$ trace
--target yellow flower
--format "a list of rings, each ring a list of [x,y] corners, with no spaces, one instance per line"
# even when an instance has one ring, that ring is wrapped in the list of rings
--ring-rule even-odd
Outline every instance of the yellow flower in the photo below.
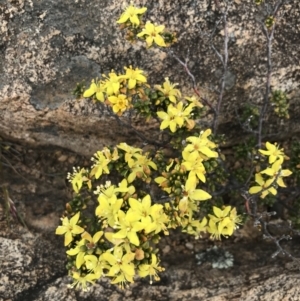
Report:
[[[78,211],[70,220],[66,217],[65,216],[62,220],[62,225],[57,227],[56,232],[57,235],[65,235],[64,245],[66,246],[70,244],[73,240],[73,235],[76,235],[81,233],[84,232],[84,229],[76,224],[79,220],[80,214]]]
[[[103,231],[99,231],[94,234],[93,237],[86,231],[80,236],[87,241],[86,244],[87,248],[90,250],[95,248],[98,242],[103,235]]]
[[[116,193],[115,195],[117,189],[115,189],[114,184],[107,189],[103,189],[100,194],[98,198],[99,205],[97,207],[95,212],[96,216],[101,217],[107,219],[109,226],[114,227],[117,218],[117,214],[121,207],[123,203],[123,198],[117,199]]]
[[[119,187],[115,189],[115,192],[127,193],[129,195],[133,195],[135,192],[135,187],[132,185],[128,187],[128,183],[126,179],[123,179],[118,185]]]
[[[110,150],[110,149],[106,147],[104,147],[102,151],[102,152],[109,161],[115,161],[119,159],[118,151],[116,147],[114,147],[113,152],[112,154]]]
[[[155,178],[154,180],[162,189],[163,190],[170,194],[171,192],[171,187],[169,187],[170,183],[170,181],[166,178],[162,176]]]
[[[88,187],[91,189],[91,180],[86,176],[87,172],[84,168],[81,169],[73,167],[73,174],[69,173],[68,174],[67,178],[72,184],[73,190],[77,193],[79,193],[80,189],[81,189],[84,182],[87,182]]]
[[[128,211],[129,212],[134,212],[138,218],[139,220],[140,218],[142,223],[143,221],[143,219],[149,216],[150,212],[151,204],[151,199],[150,195],[146,195],[142,200],[137,200],[133,198],[129,198],[129,202],[130,208]]]
[[[219,227],[218,229],[217,223],[213,220],[211,219],[210,218],[209,223],[207,227],[207,231],[212,234],[211,235],[210,238],[213,239],[221,240],[221,236],[222,232],[221,234]]]
[[[151,173],[150,167],[153,169],[157,170],[157,166],[156,165],[151,159],[147,158],[147,154],[145,155],[141,155],[142,151],[142,149],[133,147],[125,143],[120,143],[117,147],[125,151],[125,161],[126,161],[131,172],[127,178],[128,183],[132,183],[136,178],[136,177],[141,178],[146,181],[148,181],[152,178],[149,177]]]
[[[95,275],[96,274],[91,273],[84,275],[84,276],[77,272],[73,272],[72,275],[72,276],[75,281],[69,286],[73,288],[75,288],[73,287],[80,289],[80,288],[84,291],[88,291],[88,287],[87,284],[89,283],[94,284],[94,281],[99,278]]]
[[[194,189],[196,188],[192,185],[189,185],[188,181],[185,186],[185,193],[190,200],[195,201],[204,201],[208,199],[211,199],[212,197],[210,194],[201,189]]]
[[[161,231],[161,227],[150,217],[150,215],[146,217],[143,217],[142,222],[144,226],[144,230],[146,234],[148,234],[154,231],[157,233]],[[158,229],[160,230],[157,230]]]
[[[112,232],[107,232],[104,234],[106,239],[111,243],[116,246],[117,246],[121,245],[123,249],[127,251],[127,250],[130,251],[131,249],[129,240],[125,239],[118,239],[113,237],[114,233]]]
[[[130,208],[127,213],[134,213],[144,226],[145,233],[149,233],[156,230],[157,226],[155,222],[153,222],[150,216],[152,210],[151,208],[155,205],[151,206],[151,200],[150,195],[146,195],[142,200],[137,200],[133,198],[129,199]]]
[[[231,236],[233,233],[235,228],[235,224],[231,221],[229,217],[223,220],[223,221],[218,223],[218,227],[220,228],[220,232],[221,232],[223,236],[228,237],[226,236]]]
[[[159,281],[160,279],[159,275],[158,277],[158,272],[164,271],[164,268],[158,266],[159,263],[155,254],[152,253],[151,256],[151,263],[149,264],[143,264],[139,266],[139,270],[138,273],[140,277],[143,277],[150,276],[150,284],[152,284],[152,277],[153,277],[155,281]]]
[[[126,96],[127,95],[121,94],[117,95],[119,96],[112,96],[108,97],[109,102],[113,105],[112,106],[113,112],[120,116],[129,106],[128,100]]]
[[[262,171],[261,170],[261,174],[266,174],[274,179],[276,179],[276,183],[281,187],[286,187],[285,183],[283,181],[282,177],[286,177],[291,175],[292,173],[290,170],[286,169],[283,170],[281,165],[281,161],[279,159],[272,164],[272,166]]]
[[[183,197],[179,202],[178,209],[184,214],[188,214],[190,218],[192,218],[193,212],[198,210],[198,205],[197,207],[196,201],[205,201],[209,199],[211,199],[211,195],[205,191],[201,189],[195,189],[197,184],[192,183],[188,181],[187,181],[184,188]]]
[[[154,204],[150,209],[150,214],[152,218],[154,223],[156,224],[156,228],[155,233],[156,234],[162,231],[163,231],[165,235],[168,235],[169,233],[167,227],[167,226],[169,222],[170,221],[168,216],[164,213],[163,206],[160,204]],[[147,234],[147,228],[145,231],[146,231]]]
[[[169,99],[172,103],[176,103],[176,97],[180,97],[181,95],[181,94],[180,90],[174,88],[179,84],[171,84],[169,80],[169,78],[165,78],[165,83],[164,81],[163,86],[155,85],[155,88],[162,92],[164,95],[164,96],[169,98]]]
[[[259,197],[264,198],[270,193],[274,195],[278,194],[277,193],[277,190],[272,186],[275,179],[276,178],[272,178],[265,181],[263,178],[261,173],[257,173],[255,176],[255,180],[258,185],[259,186],[254,186],[249,189],[249,193],[251,194],[255,194],[261,192],[262,190],[261,196]]]
[[[214,151],[212,151],[212,149],[217,147],[216,144],[209,140],[208,137],[211,133],[211,129],[207,129],[206,131],[200,133],[199,137],[191,136],[186,139],[186,141],[190,143],[184,148],[184,152],[198,152],[202,158],[206,160],[208,158],[216,158],[218,157],[218,153]]]
[[[111,284],[117,284],[120,289],[124,289],[128,288],[128,282],[132,283],[134,282],[133,278],[134,274],[133,276],[128,274],[123,273],[119,273],[119,274],[115,276],[115,277],[111,282]]]
[[[110,172],[108,168],[108,165],[110,161],[104,154],[106,152],[101,151],[97,151],[91,159],[91,161],[95,162],[92,167],[92,169],[90,173],[90,176],[95,176],[96,180],[97,179],[104,173],[109,174]]]
[[[209,213],[210,220],[208,230],[208,232],[212,234],[212,238],[215,237],[220,240],[220,235],[226,236],[230,236],[234,233],[233,232],[237,227],[237,225],[235,225],[240,223],[240,217],[236,215],[236,210],[234,207],[231,211],[231,206],[227,206],[222,210],[219,208],[214,206],[213,211],[215,215],[210,215]]]
[[[191,220],[193,213],[193,211],[198,211],[198,206],[195,201],[204,201],[213,197],[202,189],[195,189],[197,184],[187,181],[185,187],[182,188],[184,189],[182,198],[179,202],[178,209],[180,210],[182,214],[186,214],[190,216],[189,217]]]
[[[146,7],[138,8],[133,6],[131,2],[131,5],[126,8],[125,12],[123,12],[121,16],[117,22],[119,24],[127,22],[128,18],[133,25],[135,25],[139,26],[140,23],[138,15],[140,15],[146,12],[147,8]]]
[[[96,257],[98,256],[92,255],[85,255],[84,258],[85,264],[87,269],[92,272],[99,278],[104,275],[103,269],[104,270],[109,269],[110,267],[102,258],[102,256]]]
[[[200,156],[198,152],[193,152],[191,153],[183,150],[182,155],[184,160],[182,164],[186,169],[187,171],[191,171],[189,173],[188,179],[192,180],[193,178],[194,182],[197,182],[196,177],[204,183],[206,182],[206,178],[205,175],[206,171],[204,166],[202,162],[203,162],[203,160]]]
[[[154,41],[158,46],[165,47],[166,47],[164,40],[160,34],[161,33],[163,32],[164,28],[164,26],[163,25],[155,26],[154,24],[149,21],[147,21],[147,22],[144,29],[138,35],[137,33],[137,37],[141,37],[145,35],[147,36],[146,39],[147,46],[150,47],[153,43]]]
[[[98,82],[96,85],[93,81],[89,89],[84,92],[83,97],[87,97],[86,98],[93,96],[96,92],[96,99],[102,102],[104,102],[105,98],[104,97],[105,85],[104,87],[103,82],[99,81]]]
[[[179,102],[175,108],[171,103],[168,107],[167,113],[162,111],[157,112],[158,117],[163,120],[160,127],[161,130],[169,127],[172,133],[176,132],[177,125],[180,129],[184,124],[184,123],[188,118],[192,110],[194,104],[190,104],[187,108],[183,109],[183,103]]]
[[[131,161],[128,162],[128,166],[130,167],[131,171],[127,179],[128,183],[132,183],[136,178],[137,177],[142,179],[146,181],[150,179],[151,171],[150,167],[155,170],[157,170],[157,166],[156,165],[151,159],[147,158],[147,155],[135,154]]]
[[[203,106],[201,102],[194,96],[190,97],[185,97],[185,99],[189,101],[189,102],[194,104],[195,108],[196,107],[202,108]]]
[[[223,211],[219,208],[215,206],[213,206],[213,211],[215,215],[216,216],[212,215],[209,214],[210,219],[214,220],[215,222],[219,222],[224,220],[228,215],[231,209],[231,206],[226,206]]]
[[[127,281],[133,283],[133,277],[135,274],[133,261],[135,256],[134,253],[127,253],[123,256],[123,251],[121,247],[115,247],[114,250],[113,254],[106,252],[102,254],[102,260],[104,260],[108,262],[111,267],[106,275],[111,277],[115,277],[115,279],[111,282],[113,283],[117,283],[121,282],[122,283]]]
[[[105,82],[105,83],[104,87],[108,96],[110,96],[114,94],[117,95],[119,94],[120,84],[119,79],[120,81],[121,77],[117,76],[117,74],[113,72],[111,72],[110,74],[109,72],[109,77]]]
[[[126,143],[120,143],[117,147],[122,150],[125,151],[125,162],[127,162],[129,167],[132,167],[134,164],[135,160],[132,158],[136,157],[137,154],[141,154],[142,150],[143,149],[133,147],[129,145]]]
[[[86,231],[81,235],[82,239],[78,242],[76,247],[67,251],[66,253],[71,256],[73,256],[77,255],[76,258],[76,268],[79,269],[85,262],[85,255],[87,254],[91,254],[96,247],[97,244],[99,240],[102,236],[103,235],[103,231],[99,231],[94,234],[93,237],[87,232]]]
[[[242,221],[240,216],[238,215],[237,214],[236,208],[233,208],[230,213],[229,217],[230,219],[234,224],[234,229],[237,229],[239,224],[241,224]]]
[[[128,79],[128,88],[131,89],[135,88],[136,84],[139,82],[146,83],[147,81],[146,77],[142,74],[143,72],[144,71],[137,68],[134,70],[131,65],[130,68],[125,67],[126,73],[125,75],[120,76],[121,78]]]
[[[191,235],[195,235],[195,239],[197,239],[202,236],[201,235],[200,232],[205,233],[207,230],[207,222],[208,222],[206,217],[205,217],[201,220],[203,221],[197,220],[190,220],[185,228],[183,228],[182,232],[185,232]]]
[[[166,172],[163,172],[162,175],[154,179],[157,184],[159,184],[160,187],[169,194],[170,194],[172,189],[170,186],[171,182],[170,184],[169,178],[168,180],[170,174],[167,173],[170,171],[171,167],[173,171],[179,171],[181,167],[179,163],[178,163],[174,165],[175,161],[174,159],[170,159],[170,161],[169,165],[166,166]]]
[[[270,164],[274,163],[278,158],[281,164],[284,160],[285,155],[284,154],[283,149],[279,149],[276,143],[274,144],[272,144],[268,142],[266,142],[266,146],[267,150],[263,150],[259,149],[259,152],[265,155],[269,156],[269,162]]]
[[[196,209],[194,202],[190,202],[188,198],[189,197],[184,196],[184,197],[180,199],[178,206],[179,212],[180,210],[181,216],[182,216],[186,215],[191,216]]]
[[[80,269],[80,267],[85,263],[84,256],[85,256],[87,251],[87,247],[85,245],[85,240],[83,239],[78,242],[76,247],[71,249],[65,252],[69,255],[72,256],[78,255],[76,256],[76,260],[75,262],[77,270],[78,269]]]
[[[119,210],[117,216],[118,216],[118,220],[116,223],[115,228],[119,229],[119,231],[114,234],[112,238],[119,238],[123,239],[124,238],[128,238],[130,242],[131,243],[139,247],[140,243],[140,242],[136,232],[137,232],[141,231],[144,227],[144,225],[140,222],[139,221],[139,216],[132,212],[127,212],[126,214],[121,210]]]

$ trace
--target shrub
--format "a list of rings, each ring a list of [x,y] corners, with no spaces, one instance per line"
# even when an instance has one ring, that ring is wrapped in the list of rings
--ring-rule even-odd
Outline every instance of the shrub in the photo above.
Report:
[[[72,286],[87,289],[88,284],[102,277],[110,277],[112,283],[123,288],[134,281],[135,276],[150,277],[150,284],[154,280],[159,280],[159,273],[165,269],[160,266],[159,254],[156,246],[162,235],[169,235],[169,230],[180,227],[182,231],[199,238],[204,234],[212,239],[231,236],[242,220],[235,207],[226,202],[224,195],[232,191],[243,197],[247,213],[263,226],[266,236],[273,237],[267,231],[266,223],[258,209],[258,204],[270,195],[276,196],[280,187],[286,187],[283,179],[293,173],[282,166],[288,158],[277,143],[266,142],[264,148],[262,141],[262,126],[267,112],[266,107],[272,103],[277,114],[283,118],[288,117],[287,97],[280,91],[274,91],[267,85],[266,96],[259,110],[250,107],[242,117],[243,128],[253,133],[256,142],[254,147],[247,144],[237,146],[237,155],[245,156],[244,161],[250,161],[247,174],[242,174],[243,168],[238,171],[228,168],[221,150],[224,138],[217,134],[218,122],[224,90],[224,75],[220,87],[220,96],[216,105],[212,105],[208,100],[201,96],[196,87],[195,78],[188,68],[187,64],[173,53],[174,58],[185,68],[193,83],[193,93],[184,97],[177,84],[171,82],[167,77],[161,85],[150,85],[145,72],[137,67],[125,66],[123,74],[113,71],[99,79],[94,79],[87,90],[78,84],[74,92],[78,97],[82,93],[84,98],[91,98],[97,103],[104,107],[122,123],[121,116],[133,111],[141,118],[158,121],[164,134],[164,139],[152,142],[140,133],[147,150],[123,142],[113,147],[105,147],[93,154],[91,166],[85,168],[77,167],[67,176],[76,195],[67,205],[61,226],[57,227],[56,234],[65,236],[64,244],[67,248],[68,263],[67,268],[74,281]],[[117,22],[122,30],[126,30],[125,38],[132,43],[139,39],[145,42],[147,47],[169,47],[176,42],[176,35],[167,31],[164,26],[142,21],[142,17],[146,12],[146,7],[138,8],[131,4],[126,9]],[[263,28],[267,39],[267,47],[271,47],[271,37],[274,33],[275,17],[279,8],[275,7],[273,13],[266,18]],[[215,51],[222,61],[225,75],[228,62],[228,32],[225,36],[224,57]],[[198,121],[207,116],[208,110],[214,114],[210,128],[202,128]],[[220,6],[224,28],[227,27],[226,10]],[[250,121],[255,113],[255,122]],[[258,127],[254,132],[253,126]]]

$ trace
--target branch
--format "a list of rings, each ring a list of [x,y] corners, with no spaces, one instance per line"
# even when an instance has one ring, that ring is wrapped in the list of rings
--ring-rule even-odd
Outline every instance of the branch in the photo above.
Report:
[[[118,123],[119,124],[131,130],[145,143],[153,145],[157,147],[163,147],[167,145],[169,141],[163,142],[155,141],[148,138],[139,131],[135,129],[132,125],[127,123],[123,121],[114,113],[113,113],[109,107],[107,107],[109,114],[115,118]]]
[[[220,85],[220,89],[217,106],[216,109],[216,113],[214,117],[213,124],[213,133],[216,134],[218,126],[218,121],[221,109],[221,106],[225,89],[225,77],[227,72],[228,64],[228,40],[229,40],[227,24],[227,10],[223,12],[224,35],[224,56],[221,56],[221,55],[215,48],[213,44],[212,47],[216,54],[219,58],[223,66],[223,72],[221,81]],[[218,2],[217,0],[214,2]]]
[[[187,62],[188,64],[188,59],[186,58],[184,63],[172,50],[168,52],[170,53],[169,54],[175,58],[184,68],[186,72],[191,79],[193,90],[197,96],[201,99],[202,102],[212,110],[215,115],[216,111],[212,104],[205,98],[201,96],[199,91],[197,88],[196,84],[195,77],[191,72],[188,67]]]
[[[258,136],[258,145],[259,149],[261,147],[262,139],[262,134],[263,124],[269,103],[269,95],[271,91],[271,78],[273,69],[272,68],[272,43],[274,38],[274,34],[276,25],[276,21],[272,26],[272,27],[269,31],[265,24],[261,22],[262,26],[262,30],[267,40],[267,69],[266,80],[264,97],[263,104],[261,108],[259,117]],[[286,0],[279,0],[275,6],[275,7],[272,14],[274,18],[275,17]]]

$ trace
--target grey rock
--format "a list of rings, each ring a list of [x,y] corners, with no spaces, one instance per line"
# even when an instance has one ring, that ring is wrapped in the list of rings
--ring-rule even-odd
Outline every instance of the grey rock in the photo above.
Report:
[[[0,237],[0,242],[1,246],[0,253],[1,266],[0,277],[1,281],[0,286],[0,300],[18,300],[20,294],[25,301],[28,296],[33,296],[35,291],[42,287],[49,282],[51,282],[58,277],[65,274],[64,265],[64,252],[54,235],[54,233],[48,233],[47,239],[43,238],[40,233],[35,235],[28,231],[22,230],[22,235],[19,231],[19,238],[15,239],[10,238]],[[10,232],[7,228],[6,232]],[[30,298],[26,300],[31,300]]]

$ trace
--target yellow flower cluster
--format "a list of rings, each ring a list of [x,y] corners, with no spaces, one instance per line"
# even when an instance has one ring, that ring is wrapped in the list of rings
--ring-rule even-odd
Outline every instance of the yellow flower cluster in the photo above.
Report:
[[[92,189],[92,184],[115,169],[125,177],[117,186],[108,181],[105,185],[97,186],[92,195],[97,195],[98,205],[95,209],[95,216],[97,221],[92,231],[88,230],[86,222],[79,212],[69,219],[66,215],[62,220],[62,225],[57,228],[56,234],[65,236],[65,245],[70,249],[66,252],[69,257],[70,273],[74,280],[72,286],[87,289],[88,285],[101,277],[106,276],[112,278],[111,282],[123,288],[129,283],[133,283],[133,277],[137,274],[141,277],[150,276],[150,281],[159,279],[158,272],[164,270],[158,264],[158,260],[151,245],[157,243],[162,233],[167,234],[169,228],[182,227],[182,231],[193,235],[197,238],[206,232],[210,233],[212,239],[220,239],[221,235],[230,237],[240,220],[235,210],[228,206],[223,210],[213,207],[214,214],[201,219],[195,218],[195,214],[199,212],[199,201],[204,201],[212,198],[209,193],[198,187],[200,182],[206,183],[206,171],[203,163],[211,159],[217,158],[218,154],[215,150],[217,145],[210,140],[211,130],[207,129],[196,136],[190,136],[186,138],[181,159],[171,159],[165,170],[155,181],[162,189],[169,194],[171,201],[164,204],[153,204],[149,194],[140,193],[132,183],[139,181],[150,183],[153,171],[157,171],[157,164],[150,158],[148,153],[144,154],[142,149],[122,143],[113,148],[104,148],[93,155],[91,171],[84,168],[77,168],[69,177],[75,192],[79,196],[82,188]]]
[[[147,154],[143,154],[142,149],[129,146],[125,142],[112,149],[106,147],[101,151],[96,152],[92,158],[93,164],[91,170],[77,168],[69,178],[77,196],[83,187],[91,189],[93,182],[105,174],[109,174],[118,164],[122,166],[128,176],[117,185],[113,185],[108,180],[105,185],[98,185],[92,194],[97,195],[98,205],[95,210],[95,215],[98,221],[91,234],[84,226],[84,217],[80,218],[80,211],[71,217],[65,216],[62,220],[62,225],[56,229],[56,234],[65,236],[65,246],[69,247],[66,253],[69,257],[73,266],[70,273],[74,280],[73,287],[80,287],[86,290],[88,285],[103,276],[112,277],[112,282],[123,288],[128,282],[132,283],[134,275],[138,274],[142,277],[150,276],[150,281],[159,279],[157,272],[164,270],[158,264],[158,260],[150,245],[157,242],[157,235],[161,232],[168,234],[169,219],[164,211],[163,204],[152,204],[151,197],[147,194],[141,199],[137,197],[136,189],[131,183],[138,179],[149,182],[152,169],[157,169],[156,164],[149,158]]]
[[[73,286],[78,287],[87,288],[87,282],[93,283],[93,281],[103,276],[107,276],[112,278],[112,283],[124,288],[127,282],[133,283],[133,278],[137,271],[140,277],[145,277],[149,276],[152,283],[152,276],[156,280],[160,280],[156,272],[164,269],[159,267],[157,257],[151,250],[149,243],[145,245],[145,241],[151,241],[151,238],[162,231],[166,232],[167,226],[169,220],[164,212],[161,204],[151,204],[151,199],[148,194],[141,200],[133,197],[135,190],[134,186],[129,186],[125,178],[117,187],[108,183],[104,186],[98,187],[95,193],[98,194],[98,200],[99,204],[95,213],[101,222],[99,226],[102,224],[102,230],[95,232],[93,236],[78,225],[79,221],[80,213],[75,214],[70,220],[66,217],[62,220],[63,225],[57,228],[56,234],[61,235],[65,235],[65,246],[68,246],[75,240],[72,246],[66,253],[73,259],[74,267],[70,272],[74,280]]]
[[[195,213],[199,212],[199,201],[203,201],[213,198],[210,194],[203,190],[198,188],[199,182],[206,182],[204,161],[218,157],[218,153],[214,149],[218,146],[210,140],[211,130],[207,129],[198,136],[191,136],[186,138],[187,145],[183,149],[181,163],[178,159],[172,160],[170,164],[166,166],[166,171],[160,176],[154,179],[158,183],[162,190],[168,193],[171,198],[175,198],[170,202],[165,204],[165,208],[168,215],[172,217],[170,221],[170,227],[175,227],[179,225],[182,227],[182,231],[193,235],[197,238],[200,237],[200,233],[211,233],[211,239],[220,239],[220,235],[227,236],[232,235],[233,231],[236,227],[236,224],[240,222],[240,218],[236,214],[236,210],[228,206],[223,211],[216,207],[213,208],[215,216],[209,215],[210,221],[205,216],[201,221],[194,218]]]
[[[141,179],[146,182],[150,183],[152,170],[157,170],[156,164],[148,157],[148,153],[144,154],[143,153],[142,149],[133,147],[125,143],[121,143],[111,151],[108,147],[104,147],[102,151],[97,151],[91,159],[92,162],[94,162],[90,171],[84,168],[73,168],[73,174],[69,173],[68,176],[69,181],[72,183],[73,189],[78,194],[84,184],[86,184],[90,190],[91,188],[91,178],[99,179],[103,174],[109,174],[110,170],[109,165],[119,161],[121,153],[124,157],[124,159],[127,164],[127,167],[123,166],[123,170],[127,170],[128,175],[127,179],[130,184],[137,178]]]
[[[158,242],[161,233],[168,234],[168,229],[181,226],[183,231],[199,237],[201,232],[210,232],[212,238],[220,239],[220,235],[231,235],[236,225],[239,221],[235,210],[214,208],[215,216],[209,215],[210,221],[205,217],[201,220],[194,218],[194,214],[199,211],[198,202],[210,199],[212,195],[197,187],[200,181],[205,183],[205,169],[202,162],[219,156],[214,150],[217,146],[209,138],[212,130],[207,130],[198,136],[191,136],[186,139],[187,144],[182,152],[182,163],[177,159],[172,161],[166,168],[166,172],[154,179],[174,200],[164,204],[153,204],[149,194],[145,194],[142,198],[138,198],[139,192],[132,183],[138,179],[148,183],[151,179],[151,170],[157,170],[157,165],[139,148],[133,147],[125,143],[121,143],[114,148],[106,148],[95,153],[92,159],[93,164],[91,170],[77,168],[69,177],[75,192],[78,196],[83,187],[92,190],[92,183],[119,166],[124,173],[125,178],[116,186],[109,181],[104,185],[98,185],[92,194],[97,196],[98,205],[95,209],[95,214],[97,221],[92,231],[88,230],[84,216],[78,212],[70,218],[66,215],[62,220],[62,225],[56,229],[56,234],[65,236],[65,245],[69,248],[66,253],[69,257],[70,273],[74,280],[73,287],[80,287],[86,291],[88,285],[101,277],[106,276],[112,278],[111,282],[123,288],[129,283],[133,283],[133,277],[137,274],[141,277],[150,277],[150,281],[159,279],[158,273],[164,269],[159,266],[159,261],[151,246]]]
[[[127,162],[130,173],[128,177],[128,182],[131,183],[137,178],[143,179],[145,182],[150,183],[151,179],[150,174],[151,176],[151,169],[156,170],[157,170],[157,166],[156,165],[152,160],[148,158],[148,154],[143,155],[142,153],[142,149],[132,147],[125,143],[118,144],[118,148],[124,151],[125,151],[125,161]]]
[[[188,145],[184,149],[182,153],[183,160],[182,164],[189,173],[187,183],[188,188],[195,187],[198,183],[198,179],[204,183],[206,182],[205,174],[206,172],[204,167],[203,162],[211,158],[218,158],[218,154],[216,151],[212,150],[218,146],[207,138],[211,135],[211,129],[207,129],[206,131],[200,133],[199,137],[191,136],[186,139]]]
[[[104,80],[93,80],[89,88],[84,92],[83,97],[92,97],[100,102],[104,102],[111,107],[114,113],[120,116],[128,109],[132,107],[131,100],[132,102],[132,96],[137,93],[136,89],[147,82],[147,77],[143,74],[143,70],[137,69],[139,68],[133,69],[131,66],[123,68],[126,70],[125,74],[121,74],[117,75],[113,70],[108,76],[104,75],[103,74]]]
[[[161,47],[166,47],[175,42],[176,40],[174,35],[165,32],[165,25],[158,25],[148,21],[145,24],[141,22],[141,16],[145,13],[147,9],[146,7],[138,8],[131,3],[122,14],[117,23],[123,25],[122,28],[126,27],[128,30],[128,34],[127,32],[128,39],[134,41],[135,36],[136,37],[144,39],[146,41],[147,47],[151,47],[154,43]]]
[[[222,235],[226,237],[230,236],[233,234],[234,230],[238,228],[238,224],[240,224],[241,220],[239,216],[237,216],[236,209],[236,208],[231,209],[231,206],[227,206],[222,210],[219,208],[214,206],[213,209],[214,215],[209,214],[210,219],[207,227],[207,231],[211,234],[211,238],[220,240]]]
[[[158,111],[157,115],[162,121],[160,127],[161,130],[169,128],[172,133],[176,132],[177,128],[181,128],[184,126],[189,130],[193,129],[195,125],[195,122],[192,117],[192,112],[195,107],[202,107],[195,97],[190,98],[186,97],[183,101],[179,100],[181,96],[181,91],[175,88],[177,84],[170,83],[169,78],[166,78],[162,86],[156,85],[155,88],[163,94],[165,100],[168,100],[172,103],[168,105],[167,112],[163,111]]]
[[[280,150],[276,143],[272,145],[270,142],[266,142],[266,146],[267,150],[260,149],[259,152],[263,155],[268,157],[269,166],[265,169],[255,174],[255,181],[257,185],[250,187],[249,192],[251,194],[260,194],[260,198],[265,198],[270,192],[273,196],[277,194],[277,186],[283,187],[287,187],[283,181],[283,177],[291,176],[292,172],[287,169],[282,169],[282,165],[285,159],[287,158],[284,153],[282,148]]]
[[[164,111],[157,112],[157,116],[161,119],[163,120],[160,127],[161,130],[165,129],[169,127],[172,133],[176,132],[177,127],[181,128],[183,125],[187,124],[188,118],[190,115],[193,108],[192,104],[184,108],[183,106],[183,102],[179,102],[176,107],[171,104],[168,107],[168,108],[167,112],[162,112]]]
[[[188,137],[186,140],[188,142],[187,146],[183,149],[182,153],[183,161],[182,159],[181,169],[189,173],[188,174],[183,191],[184,197],[180,199],[178,207],[182,215],[188,213],[190,222],[193,215],[193,211],[195,212],[199,211],[196,201],[203,201],[211,198],[211,195],[201,189],[196,189],[199,181],[206,182],[205,175],[206,171],[202,161],[208,160],[210,158],[214,158],[218,157],[218,153],[212,150],[212,149],[217,147],[213,142],[208,139],[208,137],[211,133],[210,128],[204,132],[200,133],[199,137],[193,136]]]

